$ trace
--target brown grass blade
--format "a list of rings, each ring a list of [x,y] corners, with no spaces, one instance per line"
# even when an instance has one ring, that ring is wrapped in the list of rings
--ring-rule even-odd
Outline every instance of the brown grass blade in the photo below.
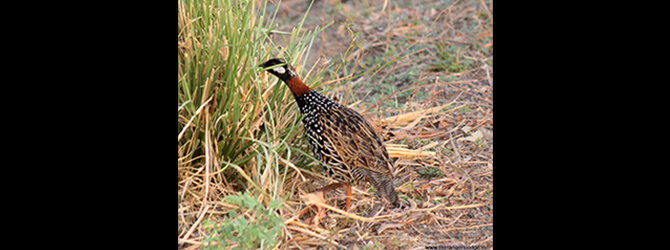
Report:
[[[407,145],[397,144],[385,144],[390,157],[395,158],[404,158],[413,159],[423,157],[428,157],[435,156],[435,152],[424,151],[423,148],[418,150],[413,150],[407,149]],[[426,149],[428,148],[436,146],[432,144],[426,145]]]
[[[454,103],[453,101],[437,107],[429,108],[425,109],[389,117],[376,121],[382,126],[399,127],[404,126],[430,113],[436,112],[441,110]]]

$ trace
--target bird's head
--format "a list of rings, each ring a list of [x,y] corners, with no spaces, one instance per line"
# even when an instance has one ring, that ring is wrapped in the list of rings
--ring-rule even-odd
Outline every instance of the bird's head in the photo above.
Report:
[[[282,58],[273,58],[259,65],[259,67],[265,68],[271,73],[279,78],[284,81],[288,81],[292,78],[297,78],[298,77],[293,67]]]
[[[266,69],[270,73],[276,76],[287,84],[290,90],[296,98],[297,98],[311,91],[309,87],[305,85],[295,72],[294,68],[282,58],[273,58],[259,65],[259,67]]]

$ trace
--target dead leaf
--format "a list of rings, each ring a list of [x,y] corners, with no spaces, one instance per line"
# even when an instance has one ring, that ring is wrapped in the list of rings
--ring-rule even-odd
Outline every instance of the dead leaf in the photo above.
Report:
[[[436,8],[431,8],[429,14],[431,18],[435,18],[435,16],[439,13],[434,9]]]
[[[325,204],[324,196],[323,195],[323,191],[319,191],[315,192],[302,195],[300,197],[308,206],[316,204]],[[317,209],[316,213],[313,217],[309,219],[310,222],[313,227],[317,227],[319,223],[322,219],[326,217],[326,209],[320,206],[315,206],[316,210]]]
[[[311,205],[319,203],[325,203],[324,196],[322,191],[318,191],[318,192],[309,193],[301,196],[300,197],[307,205]]]
[[[458,140],[456,141],[461,141],[466,140],[472,142],[474,142],[482,139],[484,135],[483,134],[480,130],[476,130],[475,132],[471,133],[470,134],[472,127],[468,126],[464,126],[462,129],[464,132],[469,134],[471,135],[463,138],[456,139]]]
[[[316,215],[312,218],[311,225],[314,227],[318,227],[319,223],[322,219],[326,217],[326,209],[322,207],[318,206],[317,207],[317,211]]]
[[[444,120],[440,120],[439,123],[438,128],[446,128],[448,126],[448,122]]]

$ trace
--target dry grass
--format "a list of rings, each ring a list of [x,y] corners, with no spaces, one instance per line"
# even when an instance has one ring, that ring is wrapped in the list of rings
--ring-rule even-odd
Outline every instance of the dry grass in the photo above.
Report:
[[[366,62],[377,60],[381,63],[397,60],[387,66],[344,84],[336,79],[328,84],[341,84],[348,87],[331,89],[330,96],[352,106],[368,116],[383,135],[390,155],[396,159],[396,182],[405,208],[388,211],[380,206],[380,199],[372,195],[372,190],[355,190],[351,214],[337,209],[344,207],[343,190],[326,197],[326,204],[316,204],[329,212],[318,227],[310,226],[310,217],[322,212],[314,208],[298,218],[292,213],[283,218],[288,222],[282,247],[297,249],[320,247],[327,249],[423,249],[427,246],[477,246],[488,249],[493,247],[493,130],[492,3],[488,1],[459,1],[442,3],[403,1],[322,1],[313,7],[312,12],[322,12],[318,18],[308,19],[305,25],[316,25],[333,19],[337,22],[323,33],[319,53],[311,55],[313,61],[323,58],[338,58],[352,42],[352,33],[360,33],[354,43],[362,41],[357,47],[348,49],[347,60],[352,61],[358,72],[370,69]],[[303,1],[285,1],[281,10],[285,10],[281,24],[288,27],[304,8]],[[446,47],[455,48],[455,56],[444,61],[464,67],[441,70],[439,59]],[[292,192],[303,194],[312,189],[297,187],[310,186],[299,178],[290,178],[293,182],[286,185],[296,187]],[[303,171],[303,175],[316,180],[315,188],[328,183],[325,177]],[[386,93],[379,91],[389,85],[398,87]],[[303,201],[295,204],[296,211],[306,207]],[[344,78],[355,74],[351,70],[349,75],[339,75]],[[376,93],[382,92],[377,98],[370,98]]]
[[[285,222],[279,239],[278,249],[423,249],[427,246],[477,246],[483,249],[493,249],[493,131],[492,3],[488,1],[423,2],[407,1],[344,1],[321,0],[316,2],[305,22],[306,29],[312,29],[334,20],[335,24],[325,30],[316,41],[305,65],[295,65],[310,69],[310,76],[323,70],[321,62],[345,57],[348,64],[326,70],[331,78],[316,85],[318,90],[348,105],[364,114],[378,129],[396,166],[396,185],[404,207],[387,211],[370,186],[354,187],[351,211],[344,211],[344,189],[322,195],[309,193],[333,181],[322,175],[316,164],[293,150],[286,154],[273,155],[281,171],[286,171],[284,183],[276,184],[277,174],[267,168],[241,168],[235,176],[259,187],[241,187],[224,178],[214,183],[203,176],[231,176],[218,173],[232,168],[209,168],[207,164],[221,165],[216,158],[217,152],[206,150],[192,158],[181,160],[180,170],[179,239],[183,249],[197,249],[207,234],[200,222],[207,220],[221,220],[227,212],[239,207],[221,201],[223,197],[243,191],[258,190],[258,198],[266,205],[274,196],[288,198],[276,212]],[[289,0],[283,2],[278,15],[279,30],[289,31],[299,22],[308,6],[304,1]],[[291,127],[295,120],[295,105],[288,94],[277,100],[284,100],[282,110],[273,112],[277,129]],[[262,76],[261,84],[275,84],[276,80]],[[254,219],[257,211],[245,210],[243,216]],[[290,144],[297,149],[307,150],[306,145]],[[373,66],[390,63],[377,71]],[[202,115],[211,112],[203,108]],[[217,133],[205,129],[203,133]],[[444,57],[447,52],[454,57]],[[294,128],[302,131],[301,125]],[[275,36],[274,42],[281,43]]]
[[[340,190],[335,194],[328,196],[327,204],[315,203],[315,206],[322,207],[328,210],[328,215],[317,228],[310,225],[310,216],[316,216],[318,208],[300,217],[290,214],[284,218],[287,224],[287,237],[288,249],[304,249],[312,247],[347,249],[352,246],[356,246],[360,249],[387,249],[386,244],[393,249],[425,249],[424,246],[437,246],[455,242],[468,246],[492,247],[492,146],[489,129],[492,125],[490,116],[485,116],[485,111],[481,112],[482,118],[471,120],[464,118],[458,121],[462,114],[456,107],[432,114],[428,112],[416,117],[422,120],[397,120],[402,122],[398,124],[389,123],[385,128],[391,128],[400,125],[398,129],[389,129],[384,133],[391,139],[386,142],[390,155],[396,160],[398,190],[403,200],[404,208],[389,211],[381,206],[380,198],[374,196],[372,190],[354,190],[352,212],[348,213],[339,209],[344,207],[344,192]],[[411,141],[406,144],[395,144],[389,143],[398,134],[411,133],[406,131],[415,131],[414,139],[422,134],[440,134],[435,138],[427,137],[427,143]],[[469,124],[476,126],[469,131],[486,131],[479,146],[469,140],[474,132],[467,133],[461,129]],[[444,177],[431,177],[421,174],[428,166],[436,168]],[[288,186],[307,186],[298,178],[291,178],[295,183],[289,182]],[[327,178],[302,170],[303,174],[308,175],[317,180]],[[306,201],[295,203],[296,210],[309,206]],[[432,124],[441,124],[446,122],[447,125],[433,128]],[[412,127],[403,126],[406,122],[415,123]],[[376,124],[385,124],[383,119]],[[327,181],[316,185],[325,185]],[[299,189],[298,193],[307,193]]]

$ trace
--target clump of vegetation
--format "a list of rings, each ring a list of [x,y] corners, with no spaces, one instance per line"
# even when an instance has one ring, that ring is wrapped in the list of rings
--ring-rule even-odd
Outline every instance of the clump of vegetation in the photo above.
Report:
[[[302,22],[291,32],[277,31],[274,22],[275,15],[266,13],[267,1],[234,0],[180,0],[178,18],[178,123],[179,245],[197,246],[203,238],[212,246],[236,245],[244,249],[260,247],[265,248],[276,244],[282,235],[282,219],[276,214],[283,200],[281,195],[290,169],[306,168],[313,158],[307,154],[297,108],[292,104],[294,98],[283,84],[265,74],[256,65],[272,57],[282,57],[297,67],[298,72],[313,83],[321,82],[322,73],[309,74],[301,68],[315,36],[322,30],[316,29],[307,32],[301,29]],[[272,43],[271,36],[289,36],[283,47]],[[201,223],[206,217],[210,229],[205,231]],[[240,207],[229,212],[226,206],[235,204]]]
[[[222,202],[238,206],[238,208],[227,211],[227,215],[219,224],[215,221],[204,221],[203,225],[207,230],[208,237],[203,240],[204,249],[217,249],[221,248],[230,249],[269,249],[274,247],[278,243],[276,236],[280,234],[283,227],[283,219],[276,215],[276,211],[280,208],[281,202],[276,200],[271,201],[267,207],[246,192],[240,195],[232,195],[224,197]]]
[[[470,69],[475,66],[475,62],[472,60],[467,58],[462,55],[462,51],[465,50],[460,46],[446,46],[443,42],[438,42],[436,46],[437,48],[438,59],[437,63],[427,66],[429,71],[446,71],[450,73],[457,73],[466,70]]]
[[[426,166],[426,168],[424,169],[419,170],[418,173],[425,176],[429,178],[441,177],[445,176],[444,175],[440,169],[430,166]]]

